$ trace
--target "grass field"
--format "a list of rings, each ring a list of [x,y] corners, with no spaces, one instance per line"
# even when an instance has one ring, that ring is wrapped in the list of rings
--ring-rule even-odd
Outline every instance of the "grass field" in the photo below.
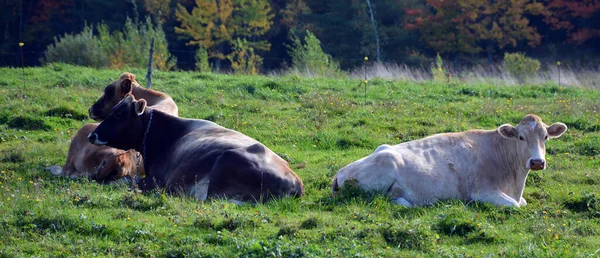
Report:
[[[416,256],[457,257],[463,256],[578,257],[599,256],[600,241],[600,91],[582,88],[563,88],[551,85],[493,87],[487,85],[427,82],[421,83],[379,80],[368,81],[365,104],[365,88],[355,79],[308,79],[297,77],[236,76],[179,72],[159,72],[154,75],[152,88],[169,93],[179,106],[181,116],[211,120],[257,139],[285,158],[305,183],[306,195],[297,199],[281,199],[263,204],[238,206],[222,200],[210,200],[203,203],[187,197],[167,195],[160,191],[138,194],[123,184],[101,185],[89,180],[55,177],[43,169],[47,166],[64,163],[70,139],[81,126],[88,122],[87,109],[101,94],[103,87],[124,71],[100,70],[62,65],[25,69],[26,81],[24,86],[20,69],[0,68],[0,257],[27,256],[113,256],[200,257],[412,257]],[[475,129],[494,129],[504,123],[516,124],[527,113],[537,114],[548,124],[560,121],[568,125],[569,131],[560,138],[549,141],[547,145],[549,169],[530,173],[524,195],[529,205],[519,209],[456,201],[442,202],[430,207],[408,208],[392,205],[385,195],[347,190],[332,198],[330,185],[333,175],[343,166],[369,154],[381,143],[393,144],[421,138],[430,134]],[[142,78],[145,71],[129,70]]]

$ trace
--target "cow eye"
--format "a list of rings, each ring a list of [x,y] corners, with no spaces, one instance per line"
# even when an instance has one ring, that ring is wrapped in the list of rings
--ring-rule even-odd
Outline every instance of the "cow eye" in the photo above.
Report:
[[[525,138],[523,136],[519,136],[519,140],[524,141],[525,141]]]
[[[547,134],[544,138],[544,140],[548,140],[548,136]]]

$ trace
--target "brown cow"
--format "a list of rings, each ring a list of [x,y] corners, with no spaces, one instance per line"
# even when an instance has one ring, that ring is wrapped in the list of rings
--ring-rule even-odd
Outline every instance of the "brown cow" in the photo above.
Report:
[[[265,201],[275,197],[303,195],[304,187],[300,178],[292,171],[287,162],[261,143],[239,132],[225,128],[209,121],[194,119],[185,119],[172,116],[160,111],[146,108],[146,101],[141,98],[138,102],[132,96],[128,96],[119,103],[105,120],[88,137],[90,142],[99,145],[106,145],[125,150],[133,148],[143,154],[146,177],[139,185],[144,191],[154,187],[163,187],[172,192],[182,192],[203,200],[209,197],[222,197],[237,201]]]
[[[135,75],[130,73],[124,73],[120,78],[109,85],[105,87],[103,95],[93,104],[89,110],[89,117],[98,121],[105,119],[111,111],[111,109],[125,97],[125,95],[129,94],[133,95],[136,99],[146,99],[148,107],[153,108],[174,116],[178,116],[178,108],[177,106],[171,97],[164,93],[150,89],[147,89],[140,86],[135,79]]]
[[[98,123],[85,124],[76,134],[72,140],[70,145],[66,162],[62,168],[56,165],[49,168],[52,174],[57,175],[62,175],[73,178],[80,177],[91,177],[91,179],[99,181],[109,181],[128,176],[134,176],[144,174],[141,157],[136,151],[125,151],[105,146],[98,146],[90,144],[86,137],[98,126]]]
[[[72,140],[70,145],[66,163],[62,168],[55,165],[47,168],[53,175],[63,175],[71,177],[88,177],[101,181],[105,181],[117,179],[126,176],[131,176],[139,174],[139,171],[143,171],[143,167],[137,167],[136,164],[141,164],[138,159],[142,156],[133,150],[131,153],[105,146],[97,146],[89,143],[86,136],[97,127],[98,123],[93,124],[87,124],[83,126]],[[106,86],[104,90],[104,94],[95,102],[89,110],[90,117],[97,120],[102,120],[109,114],[111,109],[127,94],[148,98],[149,108],[161,110],[175,116],[178,116],[178,108],[174,101],[168,95],[161,92],[141,87],[135,79],[135,75],[128,73],[123,73],[119,79]],[[103,166],[102,164],[106,164],[101,171],[96,168]],[[133,158],[137,160],[132,163],[127,161]],[[122,155],[114,155],[120,153]]]

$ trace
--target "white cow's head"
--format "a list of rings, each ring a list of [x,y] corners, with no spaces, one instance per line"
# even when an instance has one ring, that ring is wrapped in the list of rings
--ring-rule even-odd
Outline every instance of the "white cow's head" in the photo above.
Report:
[[[550,138],[555,138],[560,136],[567,131],[567,127],[565,124],[558,122],[548,126],[536,115],[528,115],[521,120],[519,124],[515,127],[509,124],[505,124],[499,127],[498,131],[502,137],[518,140],[517,144],[519,159],[525,162],[525,168],[533,170],[540,170],[546,168],[545,153],[546,155],[545,142]]]

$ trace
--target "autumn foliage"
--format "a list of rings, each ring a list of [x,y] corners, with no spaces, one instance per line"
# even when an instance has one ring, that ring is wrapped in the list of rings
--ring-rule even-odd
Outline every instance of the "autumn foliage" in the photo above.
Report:
[[[547,5],[549,12],[545,19],[545,20],[554,30],[566,30],[569,42],[576,44],[581,44],[592,38],[600,37],[600,28],[585,26],[589,24],[595,24],[592,20],[596,19],[596,25],[598,25],[597,21],[600,8],[600,0],[550,0]]]
[[[454,53],[458,52],[469,53],[490,52],[507,47],[516,47],[520,41],[530,46],[536,46],[541,42],[541,36],[530,23],[529,16],[541,15],[545,14],[545,8],[540,2],[514,0],[504,1],[454,0],[427,0],[428,9],[418,10],[406,10],[406,14],[414,17],[413,22],[407,24],[405,28],[419,31],[423,41],[427,42],[433,49],[442,53]]]

